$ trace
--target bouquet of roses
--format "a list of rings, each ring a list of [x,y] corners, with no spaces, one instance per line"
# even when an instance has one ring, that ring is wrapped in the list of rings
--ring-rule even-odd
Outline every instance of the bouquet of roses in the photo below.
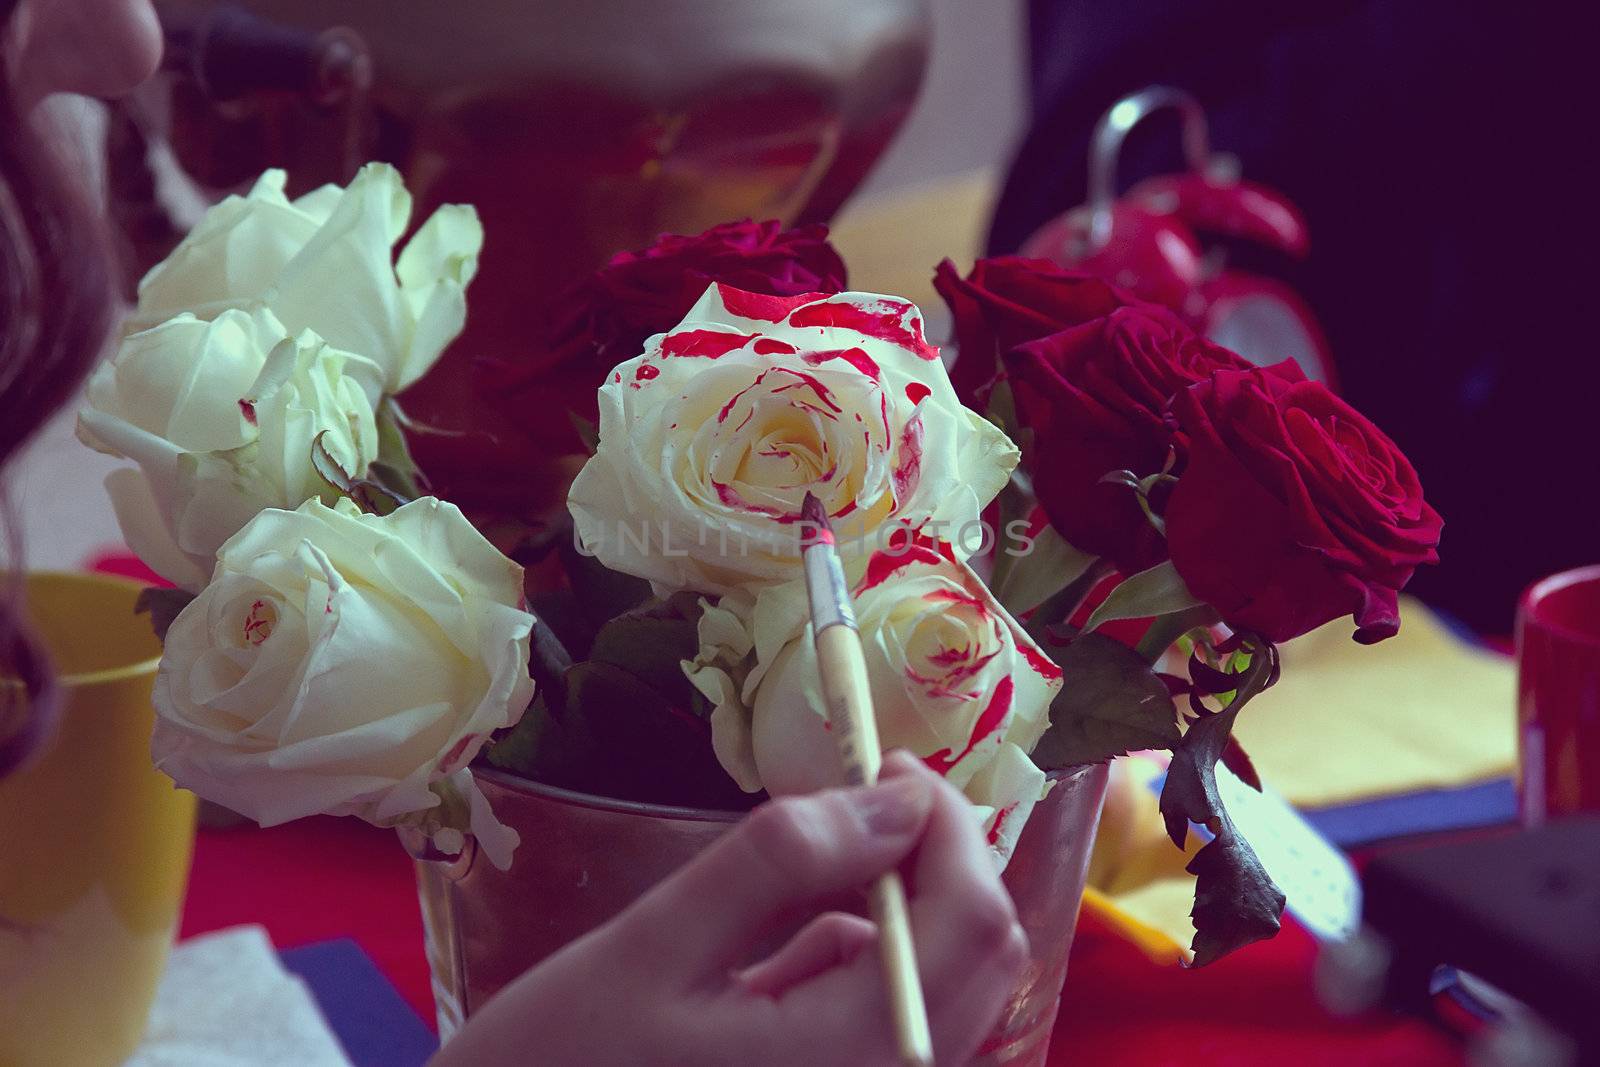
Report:
[[[403,415],[394,395],[423,374],[460,329],[482,234],[469,207],[441,207],[394,257],[411,205],[394,171],[373,164],[350,184],[287,200],[278,172],[221,205],[142,283],[132,333],[92,382],[79,433],[89,445],[135,461],[107,482],[129,546],[178,588],[148,597],[166,648],[157,683],[156,762],[182,784],[268,824],[324,811],[416,828],[449,854],[471,836],[502,867],[517,844],[473,784],[474,759],[550,783],[630,799],[727,807],[835,783],[841,771],[823,714],[800,567],[800,500],[811,491],[826,505],[851,582],[883,745],[909,749],[963,790],[1002,864],[1056,773],[1150,747],[1174,752],[1160,807],[1180,846],[1192,821],[1213,835],[1193,859],[1197,961],[1275,932],[1284,899],[1229,820],[1216,790],[1216,762],[1255,778],[1230,731],[1239,710],[1277,676],[1275,644],[1348,613],[1362,642],[1397,631],[1396,593],[1419,563],[1433,561],[1440,525],[1404,455],[1361,415],[1289,364],[1261,369],[1098,280],[1025,259],[982,260],[965,279],[943,263],[936,283],[954,313],[959,354],[950,373],[909,301],[846,290],[846,270],[821,229],[738,222],[622,255],[564,295],[518,365],[483,367],[483,395],[527,430],[520,443],[420,426]],[[527,454],[529,443],[585,457],[562,514],[506,515],[515,491],[473,496],[496,455]]]

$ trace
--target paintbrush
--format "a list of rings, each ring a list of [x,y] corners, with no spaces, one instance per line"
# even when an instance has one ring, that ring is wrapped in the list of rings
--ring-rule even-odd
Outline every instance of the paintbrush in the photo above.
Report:
[[[848,784],[869,787],[878,781],[881,754],[866,669],[852,604],[825,509],[814,495],[807,492],[802,505],[803,536],[801,549],[821,681],[830,729],[838,744]],[[880,875],[871,890],[872,915],[879,932],[879,945],[901,1058],[905,1064],[932,1067],[931,1035],[911,936],[906,891],[897,871]]]

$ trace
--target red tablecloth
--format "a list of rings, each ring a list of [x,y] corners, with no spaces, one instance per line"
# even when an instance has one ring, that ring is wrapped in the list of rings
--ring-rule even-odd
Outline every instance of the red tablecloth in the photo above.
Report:
[[[1146,1065],[1402,1065],[1418,1067],[1461,1063],[1457,1043],[1421,1022],[1384,1016],[1358,1022],[1331,1018],[1317,1006],[1310,986],[1314,944],[1304,930],[1290,924],[1275,942],[1254,946],[1214,967],[1193,972],[1154,965],[1129,944],[1086,920],[1075,944],[1052,1052],[1051,1064]],[[251,827],[200,832],[182,929],[184,937],[247,922],[264,925],[280,949],[338,937],[353,937],[426,1020],[433,1020],[418,905],[410,862],[394,835],[351,819],[316,818],[266,831]]]

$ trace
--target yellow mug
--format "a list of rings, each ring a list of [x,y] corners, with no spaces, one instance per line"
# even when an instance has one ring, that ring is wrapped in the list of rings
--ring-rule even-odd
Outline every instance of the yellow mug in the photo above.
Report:
[[[0,780],[0,1067],[95,1067],[120,1063],[139,1045],[176,928],[193,846],[195,799],[153,768],[148,751],[153,718],[151,692],[161,650],[146,617],[133,613],[140,586],[127,580],[89,574],[35,573],[27,576],[25,612],[52,656],[66,697],[62,718],[42,757],[19,773]]]

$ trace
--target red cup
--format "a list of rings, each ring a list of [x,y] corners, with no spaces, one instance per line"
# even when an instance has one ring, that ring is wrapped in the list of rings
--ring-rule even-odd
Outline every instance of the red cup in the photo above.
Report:
[[[1583,811],[1600,811],[1600,564],[1560,573],[1536,582],[1523,595],[1518,610],[1516,640],[1519,669],[1519,810],[1525,826],[1540,826],[1546,819]]]

